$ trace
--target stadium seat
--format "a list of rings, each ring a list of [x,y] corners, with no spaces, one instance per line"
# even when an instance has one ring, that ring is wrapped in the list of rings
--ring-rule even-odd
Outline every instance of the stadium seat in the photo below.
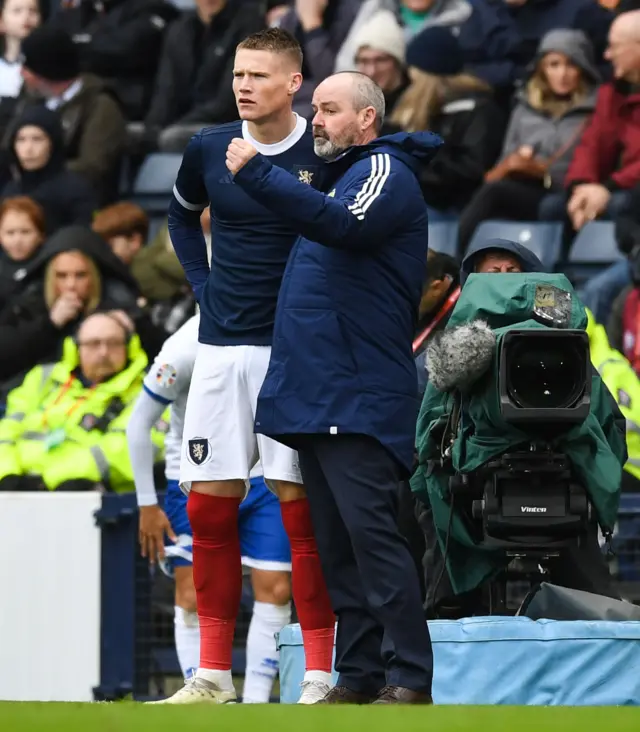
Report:
[[[429,248],[442,253],[456,257],[457,253],[458,225],[458,220],[452,220],[450,221],[440,221],[429,224]]]
[[[517,242],[531,250],[541,261],[548,271],[553,271],[560,259],[561,255],[563,226],[559,223],[551,222],[520,222],[497,220],[490,220],[482,223],[476,230],[472,239],[470,246],[489,239],[500,238]]]
[[[618,249],[615,237],[615,223],[610,221],[596,221],[586,224],[577,235],[570,250],[569,263],[601,265],[613,263],[624,258]]]
[[[584,226],[576,236],[570,249],[567,263],[564,270],[575,286],[579,286],[609,265],[625,258],[619,251],[615,237],[615,224],[610,221],[594,221]]]
[[[144,161],[137,174],[134,184],[131,199],[145,209],[150,215],[157,214],[166,214],[172,191],[182,159],[182,154],[156,153],[148,156]]]

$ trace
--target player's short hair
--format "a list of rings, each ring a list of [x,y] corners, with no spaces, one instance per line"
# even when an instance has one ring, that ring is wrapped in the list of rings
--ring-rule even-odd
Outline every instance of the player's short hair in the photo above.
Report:
[[[106,240],[118,236],[124,236],[129,237],[135,234],[139,234],[145,243],[147,239],[149,230],[149,219],[142,207],[127,201],[123,201],[111,205],[97,212],[92,223],[92,229]]]
[[[285,30],[278,28],[269,28],[254,33],[250,35],[238,44],[236,51],[241,49],[265,51],[277,54],[282,54],[288,56],[295,64],[298,70],[302,71],[303,53],[300,44],[292,34]]]

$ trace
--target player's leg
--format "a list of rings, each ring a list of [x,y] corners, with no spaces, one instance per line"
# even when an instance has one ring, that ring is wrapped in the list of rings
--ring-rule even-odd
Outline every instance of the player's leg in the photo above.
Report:
[[[193,535],[193,572],[200,629],[200,661],[195,677],[170,699],[168,703],[187,704],[199,702],[228,703],[236,699],[231,673],[233,639],[242,590],[242,573],[238,527],[239,507],[246,490],[245,482],[256,451],[255,438],[251,432],[252,412],[243,378],[244,347],[217,347],[199,344],[186,408],[181,466],[181,487],[189,493],[187,508]]]
[[[176,544],[170,543],[166,548],[166,558],[162,565],[163,570],[175,579],[175,589],[174,628],[176,652],[184,678],[188,679],[196,672],[199,662],[200,638],[195,589],[193,579],[192,534],[187,514],[187,497],[180,489],[178,480],[168,480],[164,508],[173,530],[178,539]]]
[[[175,644],[179,663],[185,680],[191,678],[196,672],[199,664],[200,644],[200,634],[192,566],[176,566],[174,570],[175,584],[175,615],[174,622]]]
[[[247,639],[246,654],[247,658],[243,694],[243,703],[268,703],[279,667],[279,655],[274,636],[291,620],[291,588],[290,581],[291,557],[289,544],[282,522],[277,498],[267,488],[262,477],[253,477],[248,497],[242,504],[240,514],[240,531],[243,565],[251,567],[254,596],[254,606]]]
[[[296,452],[262,435],[257,435],[258,449],[265,478],[279,497],[283,523],[291,545],[292,565],[292,586],[293,598],[302,631],[305,654],[305,678],[300,703],[314,703],[324,696],[330,687],[334,638],[335,618],[322,572],[307,499],[303,489]],[[268,367],[270,348],[255,347],[251,364],[250,381],[252,392],[252,404],[254,408]]]
[[[305,656],[305,675],[299,704],[313,704],[323,698],[330,689],[335,627],[335,617],[324,578],[310,514],[309,504],[301,483],[275,478],[271,482],[279,498],[283,523],[291,545],[292,563],[292,593],[302,633]],[[283,445],[259,436],[259,449],[269,457],[265,457],[268,467],[264,467],[265,475],[283,476],[283,469],[298,469],[295,454]],[[289,466],[284,466],[286,460]]]

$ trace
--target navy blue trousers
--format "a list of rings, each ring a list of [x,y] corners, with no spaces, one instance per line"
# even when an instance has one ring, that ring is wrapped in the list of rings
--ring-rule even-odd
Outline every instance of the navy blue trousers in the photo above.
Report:
[[[400,468],[393,458],[374,438],[358,435],[307,435],[299,445],[299,458],[302,475],[309,501],[320,558],[332,605],[338,620],[335,667],[339,674],[339,684],[361,693],[376,694],[384,685],[395,685],[431,694],[433,660],[431,642],[422,607],[418,577],[409,550],[397,527]]]

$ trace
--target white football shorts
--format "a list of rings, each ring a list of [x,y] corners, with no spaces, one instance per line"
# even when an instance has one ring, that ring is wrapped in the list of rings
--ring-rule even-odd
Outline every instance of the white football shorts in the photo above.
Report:
[[[251,470],[260,460],[264,477],[268,483],[277,480],[302,484],[297,452],[263,435],[254,433],[254,423],[258,396],[268,368],[271,346],[216,346],[199,343],[186,406],[180,470],[180,486],[187,493],[192,481],[205,481],[243,479],[248,487]]]

